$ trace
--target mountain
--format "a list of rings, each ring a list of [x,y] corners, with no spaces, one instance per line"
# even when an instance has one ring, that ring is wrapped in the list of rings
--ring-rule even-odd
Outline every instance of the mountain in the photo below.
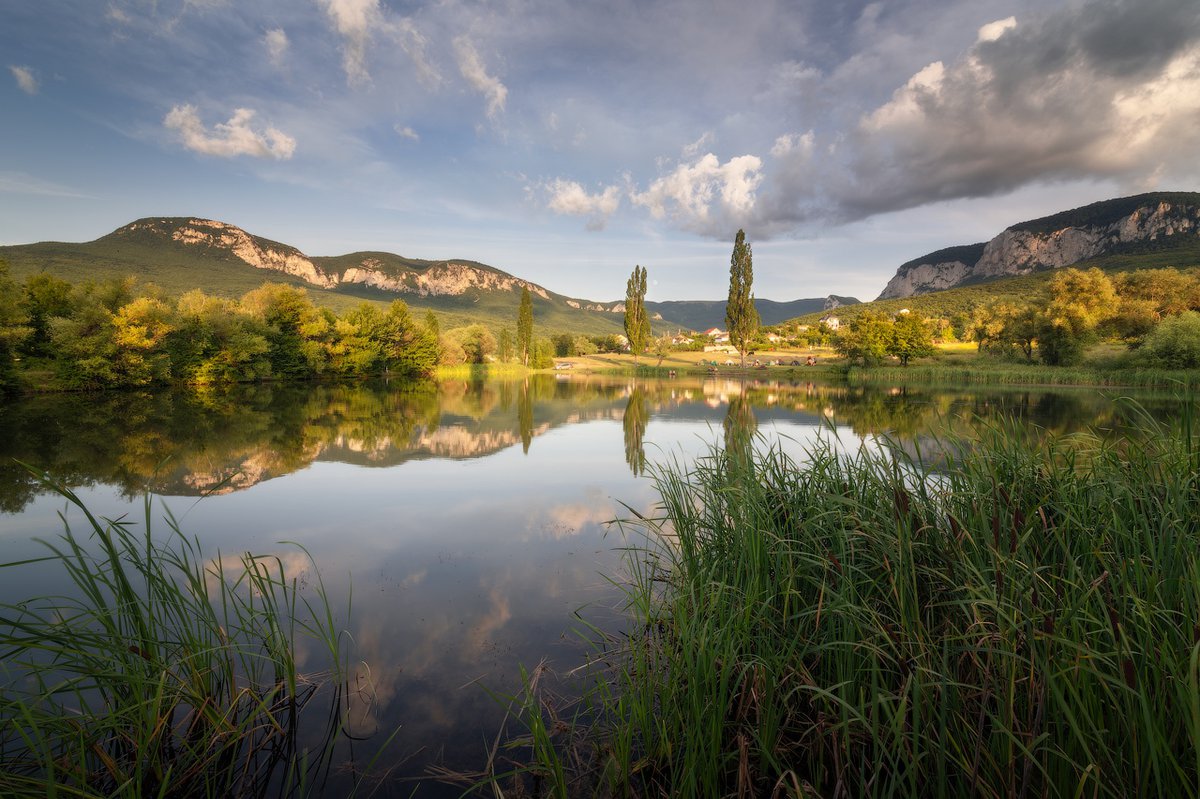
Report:
[[[1200,233],[1200,192],[1157,192],[1104,201],[1011,226],[988,242],[942,249],[901,265],[878,299],[902,298],[1003,277],[1024,275],[1037,271],[1059,268],[1102,256],[1191,245]]]
[[[435,309],[444,319],[444,327],[480,322],[497,326],[512,324],[523,287],[533,295],[536,322],[543,331],[568,330],[583,333],[617,333],[623,330],[624,302],[597,302],[561,295],[489,265],[466,259],[422,260],[384,252],[367,251],[327,257],[308,256],[296,247],[254,235],[230,223],[191,217],[151,217],[137,220],[89,243],[44,242],[0,248],[0,257],[8,261],[16,278],[43,271],[73,282],[133,276],[176,294],[199,288],[211,294],[237,297],[269,280],[304,286],[317,303],[341,310],[365,299],[389,301],[400,297],[416,310]],[[724,325],[725,301],[647,302],[653,320],[672,326],[699,330]],[[852,297],[827,297],[782,303],[756,300],[765,325],[827,306],[858,302]]]
[[[664,321],[697,331],[725,326],[726,300],[711,301],[682,301],[646,302],[646,309],[661,316]],[[788,302],[780,302],[762,299],[754,299],[763,325],[773,325],[802,315],[828,310],[844,305],[859,304],[859,299],[831,295],[823,298],[798,299]]]
[[[7,260],[17,279],[41,270],[73,282],[133,276],[176,294],[199,288],[211,294],[236,297],[271,280],[305,287],[316,302],[340,311],[365,299],[377,301],[404,300],[415,310],[435,309],[443,318],[444,327],[479,322],[498,326],[514,320],[522,287],[533,294],[536,320],[543,331],[570,330],[585,333],[616,333],[622,331],[622,316],[584,301],[567,297],[493,267],[465,259],[431,261],[378,252],[362,252],[332,257],[310,257],[293,246],[256,236],[230,223],[191,217],[157,217],[137,220],[89,243],[44,242],[0,248],[0,258]]]

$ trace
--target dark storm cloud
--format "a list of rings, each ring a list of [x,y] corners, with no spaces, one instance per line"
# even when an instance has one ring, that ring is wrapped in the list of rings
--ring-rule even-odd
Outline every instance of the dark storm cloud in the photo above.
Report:
[[[1200,150],[1200,5],[1191,0],[1148,2],[1099,2],[1081,5],[1043,19],[1022,19],[992,40],[983,37],[956,63],[933,62],[896,91],[889,102],[862,116],[856,128],[830,152],[840,151],[840,168],[810,166],[809,175],[822,183],[833,213],[848,220],[948,199],[991,196],[1037,181],[1113,178],[1133,186],[1148,185],[1165,176],[1194,174]],[[802,193],[793,198],[793,211],[813,200]]]

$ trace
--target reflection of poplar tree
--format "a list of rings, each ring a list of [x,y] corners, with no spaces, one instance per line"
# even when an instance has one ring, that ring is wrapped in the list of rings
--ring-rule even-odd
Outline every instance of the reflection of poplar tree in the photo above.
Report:
[[[523,452],[527,454],[531,443],[533,432],[533,399],[530,389],[528,379],[521,384],[517,399],[519,432],[522,440]]]
[[[643,441],[650,413],[650,405],[642,387],[636,387],[631,391],[623,416],[624,439],[626,460],[634,475],[638,476],[644,472],[646,463]]]
[[[750,464],[753,440],[757,430],[757,423],[752,404],[744,392],[730,398],[727,413],[723,424],[726,453],[730,458],[737,458],[746,464]]]

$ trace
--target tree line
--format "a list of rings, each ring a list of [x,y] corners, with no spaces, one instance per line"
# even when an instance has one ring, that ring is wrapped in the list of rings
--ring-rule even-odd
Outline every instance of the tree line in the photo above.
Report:
[[[405,303],[397,300],[385,309],[365,302],[339,315],[315,305],[303,289],[270,282],[236,299],[211,296],[198,289],[172,299],[150,286],[138,286],[132,278],[75,285],[46,274],[34,274],[19,285],[9,277],[6,265],[0,264],[0,387],[11,389],[17,385],[17,364],[51,373],[67,388],[139,386],[172,382],[203,384],[326,376],[359,376],[384,373],[412,377],[432,374],[440,358],[437,332],[413,320]]]

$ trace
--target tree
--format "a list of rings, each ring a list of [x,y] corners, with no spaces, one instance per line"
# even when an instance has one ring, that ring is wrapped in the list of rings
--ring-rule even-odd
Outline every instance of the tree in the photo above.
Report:
[[[636,364],[639,355],[647,346],[651,333],[650,321],[645,308],[645,296],[647,288],[647,271],[640,266],[636,266],[627,284],[624,323],[625,332]]]
[[[505,363],[511,362],[513,358],[514,347],[512,333],[508,328],[501,329],[497,347],[497,356],[499,361]]]
[[[527,287],[523,287],[518,313],[516,343],[517,356],[523,366],[528,366],[532,352],[533,338],[533,315],[531,295]]]
[[[20,294],[15,284],[8,276],[8,269],[6,261],[0,260],[0,393],[16,387],[15,362],[17,349],[32,331],[26,324],[27,318],[20,302]]]
[[[753,279],[752,252],[750,244],[746,243],[744,230],[738,229],[731,258],[729,293],[726,310],[726,324],[732,345],[738,349],[743,367],[745,363],[745,357],[751,346],[760,323],[760,318],[754,303],[754,297],[751,291]]]
[[[1146,337],[1144,349],[1151,359],[1169,368],[1195,368],[1200,365],[1200,313],[1187,311],[1181,314],[1164,320]]]
[[[892,325],[891,338],[886,348],[887,353],[898,358],[902,366],[907,366],[910,359],[931,356],[935,351],[930,330],[926,322],[913,313],[899,315]]]
[[[851,363],[856,361],[865,367],[879,362],[887,354],[893,339],[893,323],[881,313],[869,310],[865,310],[839,330],[834,342],[835,349]]]

